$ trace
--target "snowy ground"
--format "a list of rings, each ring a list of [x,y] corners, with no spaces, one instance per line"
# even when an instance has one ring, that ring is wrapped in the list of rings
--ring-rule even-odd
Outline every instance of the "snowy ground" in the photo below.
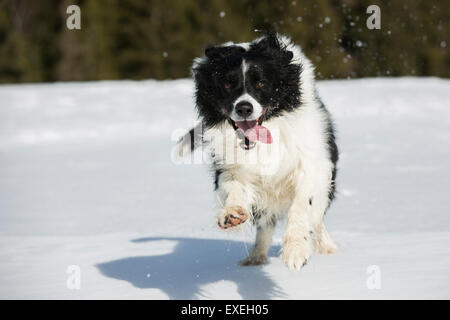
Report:
[[[341,152],[338,180],[338,196],[327,215],[326,225],[340,247],[339,253],[328,256],[314,256],[308,265],[299,272],[288,271],[277,256],[284,226],[279,226],[271,250],[270,264],[261,267],[243,268],[236,265],[251,247],[254,232],[249,228],[239,233],[221,233],[214,224],[212,181],[205,165],[175,165],[170,161],[171,135],[175,130],[188,128],[194,121],[191,80],[87,83],[0,86],[0,298],[84,299],[99,298],[170,299],[189,298],[211,299],[268,298],[272,299],[351,298],[450,298],[450,81],[431,78],[378,79],[319,82],[319,90],[336,121]],[[75,264],[81,269],[81,289],[72,291],[67,288],[67,267]],[[381,289],[367,289],[368,266],[379,266]]]

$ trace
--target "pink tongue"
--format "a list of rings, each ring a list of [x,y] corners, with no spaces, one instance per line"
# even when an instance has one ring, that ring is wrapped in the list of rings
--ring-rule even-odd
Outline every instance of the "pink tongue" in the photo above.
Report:
[[[270,132],[266,127],[259,125],[258,125],[256,120],[251,120],[253,121],[247,121],[235,122],[235,123],[238,127],[244,134],[247,139],[252,142],[256,141],[260,141],[268,144],[272,143],[272,137]]]

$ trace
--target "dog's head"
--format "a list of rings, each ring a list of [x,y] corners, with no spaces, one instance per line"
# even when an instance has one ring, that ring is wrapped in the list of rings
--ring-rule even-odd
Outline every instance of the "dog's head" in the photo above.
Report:
[[[262,126],[263,122],[280,115],[284,112],[292,110],[298,106],[300,98],[299,82],[301,69],[301,64],[292,62],[293,52],[286,49],[285,44],[282,44],[276,34],[268,34],[250,43],[242,44],[227,44],[205,48],[205,57],[194,61],[193,71],[196,87],[196,100],[198,111],[206,126],[214,126],[223,122],[229,122],[235,130],[240,131],[251,141],[259,140],[270,144],[270,133]],[[258,138],[265,135],[266,141]]]

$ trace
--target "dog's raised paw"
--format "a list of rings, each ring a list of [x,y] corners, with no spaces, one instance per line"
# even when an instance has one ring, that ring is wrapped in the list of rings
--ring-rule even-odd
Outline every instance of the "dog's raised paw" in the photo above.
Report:
[[[241,206],[234,206],[232,207],[228,207],[223,209],[223,211],[219,214],[218,219],[218,226],[223,229],[226,229],[237,226],[243,223],[247,220],[248,216],[248,215],[245,211]]]

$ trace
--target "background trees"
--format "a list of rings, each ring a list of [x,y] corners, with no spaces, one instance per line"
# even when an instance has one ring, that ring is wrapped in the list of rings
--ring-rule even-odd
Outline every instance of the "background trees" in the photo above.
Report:
[[[401,76],[405,75],[450,77],[450,2],[444,1],[302,0],[121,0],[46,0],[40,1],[18,0],[0,0],[0,83],[23,82],[116,79],[139,79],[150,78],[163,79],[189,77],[189,69],[193,58],[202,54],[203,46],[231,40],[235,42],[247,41],[257,37],[253,29],[272,29],[289,35],[302,46],[306,53],[317,66],[317,77],[330,79],[335,78],[381,76]],[[78,4],[81,8],[81,30],[67,30],[65,22],[68,4]],[[366,7],[375,3],[381,7],[381,30],[367,30],[366,25]]]

